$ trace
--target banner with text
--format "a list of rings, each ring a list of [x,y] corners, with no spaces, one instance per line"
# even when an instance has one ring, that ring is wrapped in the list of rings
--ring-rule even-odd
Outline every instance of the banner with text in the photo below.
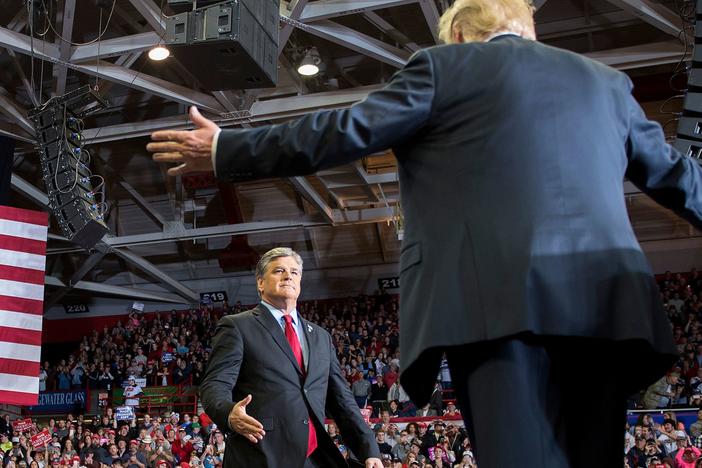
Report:
[[[44,446],[52,441],[52,436],[47,429],[45,429],[41,432],[36,434],[31,437],[31,443],[34,449],[36,450]]]
[[[74,391],[54,391],[40,392],[38,405],[27,407],[27,411],[31,413],[61,413],[74,412],[85,407],[86,395],[86,390],[78,390]]]
[[[12,422],[12,427],[14,431],[23,432],[30,430],[33,426],[32,420],[29,418],[25,418],[27,419],[19,419]]]
[[[116,407],[114,411],[115,411],[115,421],[132,421],[135,417],[134,408],[127,406],[120,407]]]

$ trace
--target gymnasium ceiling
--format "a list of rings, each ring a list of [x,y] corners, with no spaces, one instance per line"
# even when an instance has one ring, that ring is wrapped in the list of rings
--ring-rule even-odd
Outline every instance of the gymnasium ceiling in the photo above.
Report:
[[[188,128],[185,109],[195,103],[222,126],[251,126],[280,121],[318,109],[349,106],[385,82],[418,49],[436,44],[435,25],[448,0],[283,0],[280,11],[279,82],[275,89],[205,91],[197,81],[208,69],[187,69],[172,57],[162,62],[151,62],[145,54],[164,34],[164,15],[174,14],[162,0],[116,0],[113,7],[101,11],[93,0],[2,1],[0,23],[0,133],[17,139],[13,176],[16,205],[36,209],[46,203],[28,110],[49,98],[88,84],[96,86],[112,106],[87,120],[85,134],[93,155],[92,170],[107,180],[108,223],[112,231],[94,251],[85,252],[62,239],[56,223],[52,221],[47,268],[47,306],[62,300],[64,294],[105,294],[148,300],[191,302],[198,298],[184,281],[250,273],[254,256],[276,245],[290,245],[303,255],[308,270],[396,263],[399,255],[398,190],[395,160],[391,153],[375,154],[358,163],[307,177],[236,184],[217,184],[211,177],[171,178],[145,153],[146,135],[160,128]],[[673,135],[676,122],[668,122],[681,103],[668,81],[687,50],[678,5],[686,2],[643,0],[536,0],[537,31],[540,41],[584,54],[631,74],[637,86],[637,96],[650,116],[666,124],[666,132]],[[627,185],[630,216],[641,241],[698,237],[698,232]],[[313,45],[319,50],[324,68],[316,78],[303,79],[294,71],[302,53]],[[144,283],[160,284],[158,292],[143,292]]]

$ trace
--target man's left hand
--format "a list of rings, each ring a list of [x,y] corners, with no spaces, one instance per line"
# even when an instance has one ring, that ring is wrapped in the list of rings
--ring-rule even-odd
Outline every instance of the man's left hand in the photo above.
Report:
[[[381,460],[377,458],[369,458],[365,460],[365,468],[383,468],[383,465]]]
[[[202,116],[194,105],[189,112],[190,119],[196,126],[196,130],[188,131],[163,130],[152,133],[151,137],[153,141],[146,146],[147,151],[154,153],[153,160],[159,162],[175,163],[179,165],[168,169],[168,174],[174,176],[196,172],[209,172],[213,171],[211,152],[214,137],[219,128],[214,122]]]

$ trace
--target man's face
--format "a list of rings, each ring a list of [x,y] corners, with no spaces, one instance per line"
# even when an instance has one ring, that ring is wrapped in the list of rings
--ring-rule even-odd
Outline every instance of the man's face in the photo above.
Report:
[[[384,410],[381,415],[382,421],[384,424],[388,424],[390,420],[390,415],[388,411]]]
[[[272,260],[262,278],[257,279],[257,285],[263,300],[272,304],[287,300],[292,300],[296,301],[300,293],[300,287],[302,272],[300,266],[293,257],[280,257]]]
[[[376,440],[378,443],[382,443],[385,442],[385,432],[383,431],[378,431],[376,434]]]
[[[673,429],[673,428],[672,424],[668,423],[665,423],[664,426],[665,431],[667,432],[671,432]]]

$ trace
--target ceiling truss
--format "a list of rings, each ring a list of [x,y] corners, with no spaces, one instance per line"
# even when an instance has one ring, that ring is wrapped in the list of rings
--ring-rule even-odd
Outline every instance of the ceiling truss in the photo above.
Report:
[[[205,111],[222,127],[235,126],[286,119],[321,109],[345,108],[361,100],[379,86],[371,86],[309,94],[303,82],[297,81],[297,95],[260,99],[265,94],[251,93],[239,97],[228,91],[203,92],[131,69],[143,53],[161,40],[165,31],[165,20],[154,0],[129,0],[130,4],[146,22],[149,30],[85,45],[72,45],[60,40],[54,43],[31,38],[22,32],[28,21],[23,7],[6,27],[0,27],[0,46],[9,52],[13,67],[34,106],[41,101],[20,65],[19,54],[43,60],[53,65],[54,88],[46,91],[59,96],[66,91],[69,70],[104,80],[103,91],[116,84],[186,106],[195,105]],[[323,226],[371,223],[394,220],[398,198],[396,173],[370,170],[359,163],[308,178],[298,177],[289,180],[295,189],[316,211],[314,216],[290,221],[254,222],[203,228],[187,227],[176,215],[178,211],[174,205],[175,221],[168,220],[140,195],[137,189],[121,178],[117,183],[155,224],[160,230],[145,234],[106,237],[96,250],[70,278],[64,280],[48,276],[47,286],[62,286],[48,301],[56,302],[71,289],[90,291],[101,290],[96,285],[82,279],[108,254],[113,254],[157,280],[174,294],[157,293],[113,286],[107,293],[142,300],[198,301],[197,294],[127,248],[145,245],[288,230],[309,229]],[[420,46],[378,13],[382,10],[416,4],[434,40],[438,44],[437,24],[440,14],[436,0],[282,0],[280,12],[280,55],[295,28],[338,45],[349,51],[399,69]],[[581,24],[575,19],[538,25],[540,35],[556,37],[576,30],[591,32],[640,19],[671,36],[680,37],[681,26],[676,14],[651,0],[607,0],[623,10],[591,17]],[[684,56],[679,40],[672,40],[590,53],[590,57],[617,68],[628,69],[677,62]],[[157,129],[179,129],[190,128],[181,115],[86,129],[84,135],[91,145],[145,136]],[[30,141],[33,130],[25,109],[0,89],[0,112],[12,124],[0,126],[0,134],[14,136],[23,141]],[[40,206],[47,206],[47,196],[21,177],[13,175],[12,188]],[[360,15],[390,41],[386,42],[344,25],[337,20],[350,15]],[[70,39],[74,28],[77,0],[65,0],[59,23],[62,37]],[[79,248],[54,246],[49,251],[50,255],[81,252]],[[547,0],[535,0],[535,8],[542,8]],[[286,57],[280,56],[281,64],[291,69]],[[117,15],[128,15],[120,5]],[[439,2],[443,9],[448,2]]]

